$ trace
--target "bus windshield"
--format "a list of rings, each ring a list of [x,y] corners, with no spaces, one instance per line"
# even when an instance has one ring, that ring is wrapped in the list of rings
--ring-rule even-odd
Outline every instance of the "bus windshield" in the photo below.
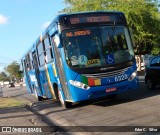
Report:
[[[100,27],[87,27],[78,29],[74,29],[64,30],[62,33],[63,42],[65,54],[65,57],[67,62],[70,67],[80,68],[89,67],[105,66],[126,62],[132,60],[134,56],[134,52],[132,46],[132,45],[128,31],[126,27],[122,26],[102,26]]]

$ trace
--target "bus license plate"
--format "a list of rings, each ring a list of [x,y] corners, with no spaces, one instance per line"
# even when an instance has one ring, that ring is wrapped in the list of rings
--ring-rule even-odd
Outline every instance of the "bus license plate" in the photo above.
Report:
[[[118,89],[115,87],[113,88],[107,88],[106,91],[107,93],[116,91]]]

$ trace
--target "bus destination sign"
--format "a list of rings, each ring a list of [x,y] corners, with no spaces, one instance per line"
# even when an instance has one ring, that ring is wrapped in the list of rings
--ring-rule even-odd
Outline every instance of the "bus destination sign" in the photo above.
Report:
[[[70,24],[74,24],[87,23],[100,22],[109,22],[110,20],[110,16],[93,16],[89,17],[71,17],[70,20]]]
[[[103,13],[99,14],[87,14],[69,15],[64,16],[63,20],[65,25],[71,25],[86,24],[94,23],[103,24],[115,24],[113,23],[120,24],[126,24],[124,16],[122,13],[117,14],[117,13]]]

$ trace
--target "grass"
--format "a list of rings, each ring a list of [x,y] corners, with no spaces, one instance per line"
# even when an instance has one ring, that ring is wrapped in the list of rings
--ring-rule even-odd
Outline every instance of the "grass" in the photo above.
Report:
[[[24,104],[25,103],[19,100],[17,100],[13,98],[0,98],[0,108],[5,108],[12,107],[23,106]]]

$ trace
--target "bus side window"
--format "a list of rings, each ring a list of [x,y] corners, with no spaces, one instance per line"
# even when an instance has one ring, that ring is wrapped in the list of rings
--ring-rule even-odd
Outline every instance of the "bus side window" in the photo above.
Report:
[[[51,62],[53,58],[53,54],[51,44],[49,38],[48,37],[44,39],[44,47],[45,45],[44,49],[45,48],[44,52],[44,56],[46,63],[47,63]]]
[[[28,71],[32,69],[31,62],[30,53],[28,53],[25,58],[26,60],[26,67],[27,71]]]
[[[39,64],[40,66],[44,65],[45,61],[44,60],[44,49],[43,44],[44,43],[40,42],[37,47],[38,56]]]
[[[33,52],[32,53],[32,65],[33,69],[35,69],[34,56],[35,51]]]
[[[27,69],[25,68],[27,68],[26,61],[25,59],[23,62],[23,63],[25,71],[25,73]]]
[[[30,63],[29,61],[30,65],[30,69],[33,69],[33,61],[32,52],[29,53],[30,59]]]

